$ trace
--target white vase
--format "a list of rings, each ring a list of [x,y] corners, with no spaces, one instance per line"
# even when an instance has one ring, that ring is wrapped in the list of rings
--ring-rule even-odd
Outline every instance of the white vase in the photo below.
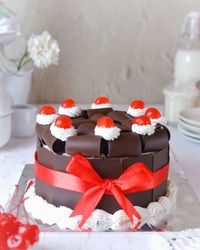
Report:
[[[8,93],[6,92],[0,82],[0,148],[6,144],[9,140],[11,135],[11,102]]]
[[[12,105],[26,104],[28,100],[29,95],[32,81],[32,71],[23,71],[25,72],[20,72],[12,75],[8,75],[3,77],[2,80],[4,87],[9,94],[11,98],[12,102]]]

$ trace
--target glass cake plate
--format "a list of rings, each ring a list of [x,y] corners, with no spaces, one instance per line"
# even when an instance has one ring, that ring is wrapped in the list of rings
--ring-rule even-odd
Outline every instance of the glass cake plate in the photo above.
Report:
[[[139,231],[179,231],[183,230],[196,228],[200,227],[200,204],[191,187],[186,177],[182,168],[176,159],[173,155],[171,152],[170,175],[170,180],[175,181],[178,191],[177,195],[176,208],[173,215],[169,219],[167,224],[163,222],[159,227],[160,228],[155,228],[143,227],[143,230]],[[14,204],[18,204],[20,198],[24,192],[28,181],[34,177],[34,166],[30,164],[24,167],[23,171],[18,183],[19,189],[16,189],[8,206],[8,210]],[[42,232],[56,232],[71,231],[69,230],[62,230],[55,225],[51,226],[47,225],[48,224],[43,224],[39,221],[34,220],[33,218],[29,217],[29,221],[32,223],[36,223],[39,225]],[[21,220],[25,220],[24,210],[19,211],[19,216]]]

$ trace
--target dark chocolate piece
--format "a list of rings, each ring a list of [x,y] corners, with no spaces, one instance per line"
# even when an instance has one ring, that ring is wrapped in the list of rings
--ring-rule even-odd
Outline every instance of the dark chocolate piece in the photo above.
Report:
[[[103,139],[99,136],[91,135],[82,135],[78,136],[72,136],[68,138],[66,145],[66,153],[69,155],[80,154],[84,156],[88,156],[99,157],[104,153],[104,146],[102,143]],[[105,150],[107,150],[106,147]]]
[[[106,115],[114,120],[113,121],[121,124],[124,120],[127,120],[128,118],[127,114],[122,111],[112,111]]]
[[[110,157],[129,156],[136,156],[142,153],[141,145],[141,141],[139,135],[135,134],[137,133],[128,132],[124,133],[125,132],[121,132],[120,136],[116,139],[108,142],[108,156]]]
[[[159,151],[155,152],[153,152],[153,170],[154,172],[158,170],[169,162],[169,146],[168,146],[163,149]]]
[[[152,153],[148,153],[146,154],[142,154],[138,156],[134,157],[130,157],[122,158],[122,172],[123,172],[128,168],[134,164],[140,162],[141,162],[152,171],[153,171],[153,155]]]
[[[77,129],[77,134],[80,135],[94,135],[94,130],[96,125],[91,123],[83,123],[79,125]]]
[[[150,135],[151,136],[147,135],[141,136],[141,138],[143,145],[143,152],[147,152],[160,150],[164,148],[168,145],[169,140],[169,136],[167,131],[164,126],[160,128],[156,128],[154,134]]]
[[[121,129],[121,132],[131,132],[131,130],[127,127],[123,125],[116,123],[115,122],[115,126],[116,126]]]
[[[85,110],[86,113],[89,118],[90,118],[95,114],[101,114],[105,115],[105,116],[113,110],[112,108],[103,108],[99,109],[89,109]]]
[[[56,153],[61,154],[65,152],[65,145],[66,141],[63,141],[57,138],[52,135],[50,129],[48,129],[44,132],[43,137],[43,139],[47,146],[51,149],[52,149],[52,151]]]
[[[132,120],[130,119],[125,119],[127,120],[122,121],[122,125],[126,127],[131,131],[132,129]]]
[[[89,118],[92,120],[96,121],[100,118],[104,116],[104,114],[100,114],[98,113],[93,115]]]
[[[36,126],[36,132],[38,136],[40,139],[41,141],[43,138],[44,134],[46,130],[49,130],[50,126],[51,125],[41,125],[37,123]]]
[[[72,120],[72,125],[73,125],[76,130],[80,124],[89,123],[96,124],[96,122],[94,120],[82,118],[76,118]]]

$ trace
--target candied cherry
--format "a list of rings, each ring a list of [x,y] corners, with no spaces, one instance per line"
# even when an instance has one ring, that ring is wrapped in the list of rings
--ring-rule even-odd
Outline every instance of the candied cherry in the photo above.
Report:
[[[10,236],[11,234],[16,233],[20,225],[20,223],[15,216],[9,213],[3,213],[1,214],[0,215],[0,235],[4,236],[7,237],[5,236]]]
[[[25,225],[21,225],[18,229],[18,234],[22,235],[27,239],[28,239],[31,245],[32,245],[36,242],[38,241],[39,233],[39,228],[38,226],[34,224],[33,225],[27,224],[23,224]]]
[[[139,116],[135,118],[132,120],[132,124],[136,124],[140,126],[145,125],[150,125],[151,123],[150,119],[144,115],[140,116]]]
[[[132,109],[143,109],[145,106],[144,102],[141,100],[136,100],[132,101],[130,105]]]
[[[18,250],[25,250],[27,249],[29,245],[29,240],[24,236],[19,234],[16,234],[9,236],[7,240],[7,245],[9,249]]]
[[[109,98],[103,96],[96,98],[95,103],[95,104],[99,105],[100,104],[105,104],[109,103]]]
[[[75,101],[72,99],[67,99],[63,101],[61,105],[63,108],[70,108],[75,107]]]
[[[45,105],[47,106],[44,106],[40,109],[39,114],[44,115],[49,115],[56,114],[56,111],[54,107],[50,105]]]
[[[65,116],[59,116],[55,121],[55,126],[57,126],[57,127],[66,129],[71,127],[72,123],[71,119],[69,117]]]
[[[145,117],[146,116],[150,119],[157,119],[161,117],[161,114],[160,114],[159,110],[155,109],[157,108],[148,108],[145,113]]]
[[[110,128],[115,126],[113,120],[111,118],[104,116],[102,117],[100,117],[97,122],[97,126],[99,127],[103,127]]]

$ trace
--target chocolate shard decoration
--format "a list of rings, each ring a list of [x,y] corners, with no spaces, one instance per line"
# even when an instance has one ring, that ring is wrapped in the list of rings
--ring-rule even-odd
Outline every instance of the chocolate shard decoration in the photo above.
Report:
[[[112,108],[102,108],[100,109],[87,109],[86,112],[88,117],[90,118],[95,114],[101,114],[105,115],[105,116],[113,110]]]
[[[45,143],[52,151],[56,153],[61,154],[65,152],[65,145],[66,141],[61,141],[61,140],[57,138],[52,135],[50,129],[47,129],[44,134],[43,137],[43,139]]]
[[[142,153],[141,145],[141,141],[139,135],[135,134],[137,133],[127,132],[122,132],[118,138],[112,141],[109,141],[108,144],[108,156],[110,157],[129,156],[136,156]]]
[[[118,123],[122,123],[124,120],[129,119],[129,118],[126,113],[125,113],[122,111],[112,111],[108,113],[107,116],[113,119],[113,121]]]
[[[116,123],[115,122],[115,126],[116,126],[121,129],[121,132],[131,132],[131,130],[127,127],[123,125]]]
[[[151,136],[147,135],[141,136],[142,143],[143,147],[143,152],[147,152],[160,150],[164,148],[168,145],[169,140],[169,136],[167,130],[166,131],[165,127],[159,127],[161,128],[156,128],[154,134],[150,135]]]
[[[41,141],[43,138],[44,134],[46,130],[49,130],[50,126],[51,125],[41,125],[37,123],[36,126],[36,133],[40,139]]]
[[[80,155],[87,156],[100,157],[103,152],[106,152],[106,145],[104,141],[100,136],[90,135],[82,135],[78,136],[72,136],[68,138],[66,145],[66,153],[69,155],[82,154]]]
[[[89,118],[92,120],[97,121],[99,118],[104,116],[105,115],[101,114],[98,113],[93,115]]]
[[[73,125],[76,130],[80,124],[89,123],[96,124],[96,122],[94,120],[82,118],[76,118],[72,120],[72,125]]]
[[[123,126],[127,127],[131,132],[132,128],[132,119],[127,119],[121,122]]]
[[[94,130],[96,125],[91,123],[83,123],[79,125],[77,129],[77,134],[80,135],[94,135]]]

